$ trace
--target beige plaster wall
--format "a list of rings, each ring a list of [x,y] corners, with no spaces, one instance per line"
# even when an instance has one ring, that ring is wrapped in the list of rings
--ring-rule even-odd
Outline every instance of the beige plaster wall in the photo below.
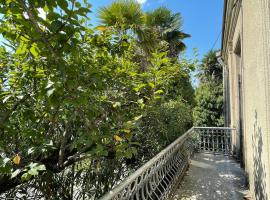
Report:
[[[241,71],[241,64],[242,58],[235,54],[235,51],[237,47],[238,41],[241,37],[241,17],[238,17],[234,31],[233,37],[230,42],[229,47],[228,60],[228,64],[230,76],[230,101],[231,113],[230,111],[231,117],[231,122],[230,126],[237,129],[234,133],[233,131],[232,139],[233,151],[236,156],[239,157],[240,152],[240,148],[239,121],[239,105],[240,107],[239,100],[239,86],[238,88],[239,75],[242,76]]]
[[[236,26],[231,37],[226,45],[230,50],[226,52],[225,61],[229,70],[230,77],[231,111],[231,126],[238,129],[239,125],[239,106],[242,106],[243,113],[244,155],[245,169],[249,176],[250,188],[253,198],[259,200],[270,200],[270,0],[243,0],[239,16],[238,17]],[[242,84],[242,103],[239,105],[238,77],[239,73]],[[237,57],[234,51],[236,47],[239,37],[241,42],[241,58]],[[236,133],[233,138],[233,143],[235,146],[239,145],[239,138]]]

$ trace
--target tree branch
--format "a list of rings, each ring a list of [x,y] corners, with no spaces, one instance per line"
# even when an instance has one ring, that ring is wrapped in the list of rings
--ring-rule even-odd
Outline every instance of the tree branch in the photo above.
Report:
[[[89,158],[91,157],[84,154],[89,151],[96,146],[95,144],[91,144],[84,147],[79,151],[73,152],[75,151],[70,151],[65,153],[65,156],[63,160],[67,160],[60,166],[59,167],[57,160],[59,160],[59,149],[54,150],[49,157],[41,159],[36,161],[45,165],[47,170],[48,170],[54,173],[58,173],[62,171],[68,167],[76,163],[85,159]],[[21,173],[15,178],[11,179],[9,175],[5,175],[7,174],[0,175],[0,194],[5,192],[21,184],[25,183],[26,182],[21,180],[21,177],[23,173]]]

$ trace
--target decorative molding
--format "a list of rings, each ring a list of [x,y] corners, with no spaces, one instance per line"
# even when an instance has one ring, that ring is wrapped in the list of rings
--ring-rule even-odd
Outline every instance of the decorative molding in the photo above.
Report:
[[[227,55],[230,51],[230,42],[228,41],[232,41],[235,31],[235,29],[239,15],[242,3],[242,0],[228,0],[223,3],[225,3],[224,7],[223,24],[222,44],[222,51],[221,49],[223,59],[226,60],[228,55]]]

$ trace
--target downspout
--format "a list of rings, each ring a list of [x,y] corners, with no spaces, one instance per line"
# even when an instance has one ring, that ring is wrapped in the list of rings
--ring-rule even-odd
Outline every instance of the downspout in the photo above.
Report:
[[[222,56],[221,58],[221,52],[217,52],[217,55],[216,53],[218,63],[222,66],[223,70],[223,92],[224,104],[223,108],[224,120],[224,126],[226,127],[228,126],[227,111],[227,80],[226,82],[227,78],[226,69]]]
[[[217,52],[216,56],[219,63],[222,66],[223,70],[223,90],[224,106],[223,110],[224,114],[224,126],[229,127],[228,108],[227,102],[228,104],[227,97],[228,99],[227,92],[227,73],[225,64],[223,58],[224,51],[225,45],[224,43],[225,39],[225,31],[227,19],[226,14],[227,16],[227,8],[228,0],[224,0],[224,4],[222,24],[222,32],[221,47],[221,51]],[[226,40],[227,42],[227,39]]]

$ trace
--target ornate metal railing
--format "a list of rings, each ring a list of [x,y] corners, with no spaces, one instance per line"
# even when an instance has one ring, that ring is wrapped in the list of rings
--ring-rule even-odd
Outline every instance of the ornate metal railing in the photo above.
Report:
[[[227,155],[231,154],[231,139],[232,131],[235,129],[223,127],[194,127],[194,131],[195,131],[199,138],[199,142],[198,147],[199,145],[199,151],[213,153],[218,154],[222,154]]]
[[[193,127],[157,155],[136,171],[128,177],[121,183],[105,195],[100,200],[158,200],[168,199],[173,193],[188,167],[190,158],[195,151],[219,152],[228,153],[230,152],[231,130],[233,130],[229,128]]]

